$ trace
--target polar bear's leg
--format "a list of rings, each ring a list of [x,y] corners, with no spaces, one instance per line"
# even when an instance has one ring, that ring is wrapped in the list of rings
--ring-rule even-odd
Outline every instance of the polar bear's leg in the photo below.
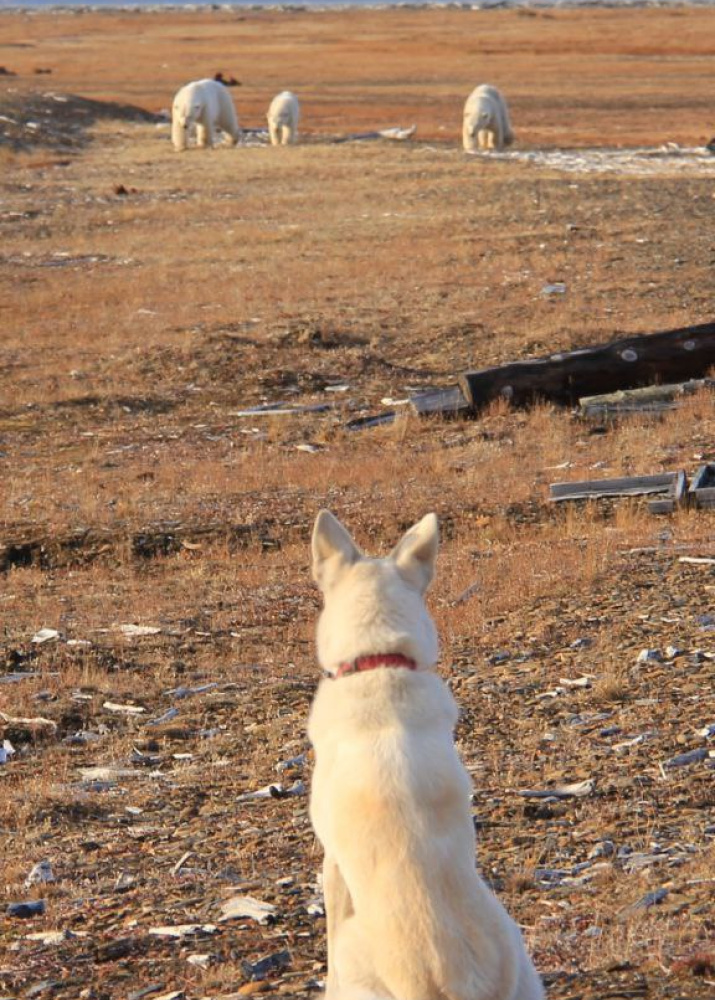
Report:
[[[293,129],[291,125],[284,123],[281,128],[281,144],[286,145],[290,144],[294,141],[293,136]]]
[[[463,147],[465,151],[476,151],[477,147],[477,143],[473,127],[466,118],[463,125]]]
[[[196,124],[197,132],[197,144],[199,148],[211,148],[214,143],[214,132],[212,124],[207,118]]]
[[[172,123],[171,138],[175,151],[184,151],[187,146],[187,128],[181,118],[179,113],[175,111],[172,117]]]
[[[278,124],[271,120],[269,123],[269,130],[270,140],[271,144],[275,146],[280,144],[281,138]]]
[[[481,150],[485,150],[489,148],[489,144],[490,140],[489,131],[484,128],[480,128],[477,134],[478,148]]]
[[[225,135],[229,137],[230,144],[235,146],[242,137],[242,131],[239,124],[234,105],[228,93],[221,95],[223,99],[223,103],[220,109],[219,115],[215,124]]]

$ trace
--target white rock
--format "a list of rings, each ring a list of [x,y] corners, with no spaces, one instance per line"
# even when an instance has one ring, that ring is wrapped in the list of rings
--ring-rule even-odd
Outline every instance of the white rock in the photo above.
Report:
[[[32,637],[32,643],[39,645],[49,641],[55,640],[59,638],[59,632],[53,628],[43,627]]]

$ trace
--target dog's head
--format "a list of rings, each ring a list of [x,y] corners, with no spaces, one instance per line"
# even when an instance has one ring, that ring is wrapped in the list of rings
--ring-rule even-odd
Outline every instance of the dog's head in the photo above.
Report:
[[[344,526],[330,512],[322,510],[316,520],[312,538],[313,576],[323,595],[325,605],[318,621],[317,648],[320,665],[330,673],[335,673],[339,665],[363,656],[399,653],[415,661],[419,669],[428,669],[435,664],[439,652],[436,630],[422,598],[433,577],[438,547],[438,523],[435,513],[428,514],[408,530],[387,558],[368,558],[359,549]]]

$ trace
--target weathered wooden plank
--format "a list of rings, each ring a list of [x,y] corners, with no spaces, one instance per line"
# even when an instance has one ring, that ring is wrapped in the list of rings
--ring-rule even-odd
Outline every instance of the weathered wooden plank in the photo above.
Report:
[[[516,405],[525,405],[541,399],[572,405],[581,397],[589,396],[661,382],[680,382],[704,376],[715,363],[715,321],[647,335],[630,337],[578,350],[466,373],[460,376],[459,384],[467,401],[475,410],[498,398],[506,398]]]
[[[675,477],[669,489],[669,494],[668,498],[649,501],[648,508],[651,513],[670,513],[687,501],[687,478],[685,472],[680,470]]]
[[[447,417],[459,415],[465,415],[470,411],[470,407],[459,386],[453,386],[443,389],[437,389],[416,393],[410,397],[410,407],[420,416],[434,416],[439,415]]]
[[[633,412],[648,413],[660,413],[677,406],[679,397],[690,395],[704,388],[715,389],[715,379],[694,379],[685,382],[662,385],[652,385],[629,389],[622,389],[615,392],[579,398],[579,404],[582,414],[587,417],[598,416],[620,415]]]
[[[671,499],[681,499],[686,484],[685,473],[680,472],[611,479],[555,483],[550,486],[550,499],[554,502],[569,500],[592,499],[623,496],[631,496],[657,494],[669,494]]]

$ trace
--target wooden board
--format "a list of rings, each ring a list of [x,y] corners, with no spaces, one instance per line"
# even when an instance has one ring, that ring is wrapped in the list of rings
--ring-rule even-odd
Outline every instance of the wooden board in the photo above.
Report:
[[[476,410],[497,398],[506,398],[519,407],[542,399],[572,406],[582,397],[662,382],[680,382],[704,376],[715,363],[715,321],[668,331],[617,340],[611,343],[466,373],[459,377],[459,384],[468,403]]]
[[[687,482],[684,472],[658,474],[654,475],[600,480],[555,483],[550,486],[550,499],[555,502],[613,497],[658,494],[667,494],[668,499],[680,500],[685,490]]]
[[[715,507],[715,464],[707,464],[700,467],[696,473],[691,483],[688,498],[691,504],[697,507]]]

